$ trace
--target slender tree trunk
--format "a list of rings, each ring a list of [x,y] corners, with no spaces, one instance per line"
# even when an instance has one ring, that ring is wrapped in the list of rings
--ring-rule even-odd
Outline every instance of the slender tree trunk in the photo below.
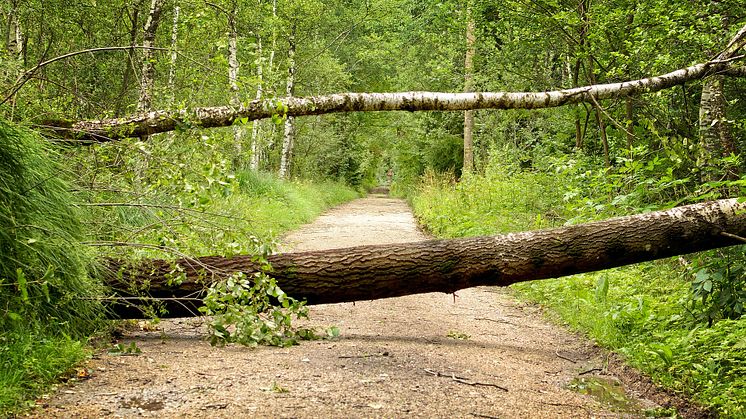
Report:
[[[429,292],[451,293],[464,288],[487,285],[505,286],[518,282],[556,277],[599,270],[742,243],[746,234],[746,204],[730,199],[693,205],[655,212],[566,227],[498,236],[359,247],[311,252],[278,254],[269,256],[272,269],[270,273],[288,295],[316,304],[368,300]],[[227,257],[208,257],[170,262],[159,260],[145,261],[134,267],[110,260],[111,274],[105,281],[118,295],[131,296],[131,289],[145,290],[145,295],[158,298],[198,297],[196,301],[165,301],[170,316],[190,315],[190,311],[201,304],[200,297],[211,282],[239,271],[250,275],[260,269],[250,255]],[[127,307],[115,306],[114,312],[125,317],[142,316]],[[173,281],[174,271],[185,274],[181,281]]]
[[[603,118],[601,106],[598,101],[594,101],[595,118],[599,129],[600,137],[603,149],[603,153],[605,166],[607,168],[611,167],[610,160],[608,139],[606,129],[606,124]],[[594,60],[592,55],[589,55],[588,62],[588,79],[591,84],[595,85],[597,82],[594,70]]]
[[[154,61],[154,53],[150,48],[154,46],[157,29],[160,22],[160,18],[164,0],[152,0],[148,18],[144,27],[143,34],[143,50],[142,69],[140,91],[140,96],[138,102],[138,112],[147,112],[151,110],[152,106],[152,98],[155,74]]]
[[[467,21],[466,28],[466,49],[464,65],[465,82],[464,83],[464,92],[473,92],[474,88],[473,61],[475,53],[475,23],[473,15],[473,7],[472,0],[467,0],[466,17]],[[474,110],[466,110],[464,113],[464,143],[463,172],[468,173],[473,171],[474,167],[473,139],[474,119]]]
[[[727,101],[723,92],[724,76],[716,75],[705,80],[703,84],[699,112],[700,141],[705,155],[703,159],[706,170],[705,175],[705,180],[717,180],[723,177],[726,173],[721,173],[719,159],[737,153],[736,143],[732,131],[731,123],[727,117]],[[730,168],[730,172],[726,174],[730,179],[739,176],[735,168]]]
[[[580,109],[581,107],[579,103],[575,107],[575,117],[574,121],[575,129],[575,148],[579,150],[583,148],[584,133],[582,127]],[[573,67],[572,84],[573,89],[579,85],[579,79],[580,67],[581,63],[580,58],[577,58]]]
[[[24,42],[23,34],[18,15],[18,4],[14,1],[11,6],[8,16],[8,30],[7,49],[9,56],[18,61],[21,62],[23,58]]]
[[[238,107],[241,103],[238,82],[239,71],[238,52],[238,32],[237,28],[238,2],[234,1],[232,4],[232,8],[227,14],[229,30],[229,35],[228,44],[229,48],[228,65],[228,72],[230,95],[230,102],[232,106]],[[241,123],[233,126],[234,136],[234,142],[235,154],[233,160],[234,167],[240,167],[242,163],[244,127]]]
[[[24,62],[23,64],[24,38],[19,18],[18,3],[14,0],[10,5],[7,23],[7,35],[6,44],[8,55],[12,64],[7,66],[10,69],[7,74],[11,80],[15,80],[23,74]],[[11,111],[10,116],[10,120],[14,120],[14,113],[16,105],[16,95],[14,94],[10,99],[10,105]]]
[[[631,151],[634,144],[634,135],[633,131],[634,127],[634,103],[632,97],[625,97],[625,124],[627,148]],[[630,61],[632,58],[630,53],[625,46],[624,51],[627,58],[626,70],[625,72],[628,79],[631,78]],[[630,12],[627,16],[626,24],[627,28],[627,33],[632,33],[634,18],[634,13]]]
[[[288,114],[285,123],[285,127],[280,166],[279,173],[279,177],[283,179],[287,178],[291,162],[293,144],[295,137],[295,130],[294,117]],[[288,55],[288,74],[286,88],[286,95],[288,99],[294,97],[295,83],[295,57],[296,47],[295,38],[296,26],[293,24],[288,40],[289,44]]]
[[[259,171],[259,149],[260,151],[259,142],[259,136],[261,121],[255,120],[252,123],[251,148],[251,154],[250,167],[252,171]],[[263,62],[262,39],[260,34],[257,34],[257,46],[256,50],[257,60],[257,76],[258,82],[255,100],[260,101],[263,96],[263,85],[264,81],[263,76]]]
[[[178,25],[180,8],[179,5],[174,5],[174,12],[172,28],[170,62],[168,79],[169,101],[170,108],[173,108],[175,101],[175,76],[177,57]]]
[[[132,14],[129,16],[131,24],[130,37],[130,48],[127,53],[124,71],[115,111],[115,115],[121,116],[125,107],[127,92],[130,86],[135,64],[135,49],[134,47],[137,43],[137,37],[139,29],[139,10],[143,0],[139,0],[132,5]]]

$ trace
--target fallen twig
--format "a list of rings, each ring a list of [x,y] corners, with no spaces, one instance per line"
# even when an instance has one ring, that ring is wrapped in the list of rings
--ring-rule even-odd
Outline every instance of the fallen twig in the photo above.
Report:
[[[561,355],[558,350],[556,352],[555,350],[555,355],[560,358],[568,361],[573,363],[577,363],[577,360]]]
[[[598,367],[594,367],[594,368],[589,369],[585,371],[578,373],[578,375],[583,375],[588,374],[595,371],[603,371],[603,369]]]
[[[475,381],[469,379],[464,377],[459,377],[452,373],[451,374],[441,373],[441,372],[428,369],[423,369],[427,373],[433,375],[437,377],[445,377],[450,378],[454,381],[459,383],[468,385],[473,386],[481,386],[494,387],[506,392],[509,390],[502,386],[492,383],[487,383]]]
[[[517,324],[506,320],[500,319],[496,319],[481,317],[477,317],[473,319],[476,320],[480,320],[489,321],[497,323],[502,323],[518,326]]]
[[[343,359],[361,358],[380,357],[387,357],[391,356],[389,352],[383,352],[374,354],[352,355],[344,355],[338,356],[338,358]]]

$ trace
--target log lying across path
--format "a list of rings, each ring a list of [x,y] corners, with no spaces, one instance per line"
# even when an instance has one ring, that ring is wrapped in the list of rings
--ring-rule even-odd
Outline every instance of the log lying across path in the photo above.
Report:
[[[495,236],[358,247],[310,252],[277,254],[268,257],[278,284],[289,296],[315,304],[369,300],[430,292],[450,293],[461,289],[483,285],[504,286],[523,281],[560,277],[743,243],[746,239],[746,204],[730,199],[685,206],[667,210],[566,227]],[[132,297],[131,285],[147,289],[150,297],[163,298],[170,317],[194,315],[201,301],[189,299],[202,295],[211,282],[239,271],[251,273],[260,269],[250,256],[221,257],[211,256],[176,261],[148,260],[136,266],[126,266],[117,261],[109,261],[113,273],[107,280],[115,294]],[[142,317],[140,312],[124,305],[114,305],[113,314],[127,318]],[[169,285],[169,278],[173,278],[174,262],[185,272],[185,280],[178,285]]]

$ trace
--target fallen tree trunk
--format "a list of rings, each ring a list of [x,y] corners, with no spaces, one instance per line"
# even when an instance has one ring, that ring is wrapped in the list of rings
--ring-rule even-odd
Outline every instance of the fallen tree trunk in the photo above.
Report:
[[[735,55],[746,43],[746,26],[744,26],[715,59],[658,76],[619,83],[602,84],[555,91],[539,92],[494,92],[472,93],[411,92],[391,93],[344,93],[310,97],[292,97],[270,100],[256,100],[244,105],[207,107],[176,111],[160,110],[123,118],[82,121],[48,121],[37,126],[62,138],[89,143],[110,141],[125,138],[144,137],[181,128],[209,128],[230,126],[238,121],[242,122],[270,118],[274,115],[299,116],[317,115],[331,113],[370,111],[457,111],[481,109],[534,109],[555,107],[579,103],[596,104],[600,100],[637,95],[659,91],[716,73],[739,74],[732,66]]]
[[[269,257],[278,285],[290,296],[316,304],[369,300],[430,292],[448,293],[475,286],[506,286],[517,282],[566,276],[738,244],[746,241],[746,204],[730,199],[685,206],[667,210],[566,227],[496,236],[445,240],[434,240],[404,244],[367,246],[311,252],[276,254]],[[201,304],[199,298],[212,282],[236,272],[252,273],[261,269],[249,256],[221,257],[214,256],[174,261],[148,260],[133,267],[111,260],[112,274],[106,280],[116,294],[135,299],[134,303],[143,303],[131,289],[146,289],[150,297],[163,298],[170,317],[193,315]],[[113,313],[122,317],[142,317],[134,306],[113,305]],[[177,285],[168,285],[175,272],[183,272],[183,281]]]

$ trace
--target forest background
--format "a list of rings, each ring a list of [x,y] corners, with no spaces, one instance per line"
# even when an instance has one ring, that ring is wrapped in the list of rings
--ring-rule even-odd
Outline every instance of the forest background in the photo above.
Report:
[[[630,80],[664,73],[714,58],[746,20],[746,6],[741,1],[599,0],[415,1],[411,0],[109,1],[10,0],[0,7],[5,44],[1,54],[0,199],[0,327],[0,406],[9,413],[23,408],[60,376],[74,377],[76,363],[87,355],[86,341],[102,327],[97,261],[105,257],[130,258],[266,253],[276,237],[329,207],[393,177],[392,191],[409,199],[423,225],[440,237],[454,237],[502,233],[577,223],[741,194],[746,116],[745,79],[718,74],[653,94],[543,110],[406,113],[353,113],[291,118],[278,113],[269,121],[240,120],[229,128],[199,130],[185,123],[172,133],[98,144],[54,140],[44,130],[49,121],[113,118],[154,110],[248,103],[252,100],[346,92],[441,91],[543,91]],[[746,289],[744,248],[737,247],[591,274],[515,286],[516,295],[544,304],[561,320],[615,351],[663,385],[686,394],[727,417],[746,413]]]

